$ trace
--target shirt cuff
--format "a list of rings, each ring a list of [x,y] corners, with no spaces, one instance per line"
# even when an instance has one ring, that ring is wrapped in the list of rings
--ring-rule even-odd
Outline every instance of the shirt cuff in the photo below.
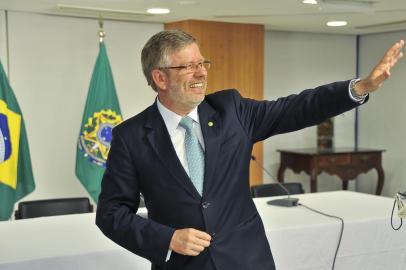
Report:
[[[348,88],[350,98],[354,101],[358,103],[363,104],[364,103],[366,98],[368,95],[368,93],[363,95],[357,95],[353,89],[353,87],[357,82],[361,80],[362,79],[357,78],[350,81]]]
[[[168,250],[167,256],[166,257],[165,262],[168,262],[170,258],[172,251],[173,250]]]

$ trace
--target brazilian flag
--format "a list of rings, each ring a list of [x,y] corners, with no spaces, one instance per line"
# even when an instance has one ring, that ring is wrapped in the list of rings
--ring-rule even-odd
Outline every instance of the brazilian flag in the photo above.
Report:
[[[113,127],[122,122],[122,118],[110,64],[108,59],[104,42],[100,42],[99,52],[92,76],[89,88],[81,126],[77,145],[76,164],[76,176],[97,204],[98,198],[101,188],[101,182],[105,169],[106,162],[112,138],[112,131]]]
[[[0,61],[0,221],[8,220],[11,216],[16,202],[34,190],[35,186],[32,170],[29,150],[25,127],[20,108]]]

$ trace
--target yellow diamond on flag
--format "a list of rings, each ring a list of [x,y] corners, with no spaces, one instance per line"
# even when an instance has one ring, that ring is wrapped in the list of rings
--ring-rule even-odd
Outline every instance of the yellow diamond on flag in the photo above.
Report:
[[[17,175],[19,148],[20,135],[21,119],[21,115],[18,114],[8,109],[7,104],[2,100],[0,100],[0,115],[4,120],[0,122],[2,143],[1,152],[4,153],[5,143],[10,143],[10,154],[1,159],[0,166],[0,183],[7,185],[16,190],[17,180]],[[9,135],[4,134],[4,130],[7,130]]]

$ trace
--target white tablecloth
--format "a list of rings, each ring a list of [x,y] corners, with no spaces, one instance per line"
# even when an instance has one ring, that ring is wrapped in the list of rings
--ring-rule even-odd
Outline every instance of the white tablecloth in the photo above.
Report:
[[[23,220],[0,222],[0,270],[65,270],[69,269],[90,270],[150,270],[150,262],[123,249],[105,237],[94,224],[95,214],[72,215],[38,218]],[[307,194],[294,196],[300,199],[300,203],[343,218],[345,222],[345,226],[342,243],[338,253],[335,270],[361,270],[406,269],[406,225],[398,231],[391,230],[390,217],[393,200],[388,198],[346,191]],[[316,270],[331,269],[332,262],[340,231],[340,221],[311,212],[302,207],[287,208],[267,205],[266,202],[272,198],[257,198],[255,202],[264,224],[278,270],[293,270],[297,269]]]
[[[347,191],[337,191],[335,192],[313,193],[293,197],[300,198],[300,203],[332,215],[338,216],[344,219],[344,231],[341,245],[339,250],[335,269],[344,270],[352,269],[357,270],[399,270],[406,269],[406,223],[398,232],[391,229],[390,218],[393,202],[391,198]],[[338,220],[320,215],[300,206],[292,208],[271,207],[265,203],[271,198],[259,198],[255,201],[264,223],[275,261],[278,270],[292,270],[296,269],[317,270],[331,269],[333,259],[339,237],[341,223]],[[395,225],[399,225],[399,219],[394,217]]]

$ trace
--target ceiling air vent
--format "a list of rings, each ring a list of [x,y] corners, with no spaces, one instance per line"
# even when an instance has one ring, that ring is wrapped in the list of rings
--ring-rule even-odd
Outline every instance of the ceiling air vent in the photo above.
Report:
[[[381,23],[378,24],[362,25],[355,27],[356,29],[365,30],[373,30],[377,32],[384,31],[390,31],[401,30],[406,29],[406,20],[399,20],[401,21],[396,21]]]
[[[323,10],[331,12],[346,12],[353,13],[351,12],[362,13],[372,13],[375,11],[374,8],[374,4],[378,3],[377,1],[357,0],[321,0],[320,4],[320,8]]]
[[[72,5],[58,4],[55,9],[47,10],[43,13],[58,15],[62,15],[75,17],[98,18],[101,16],[105,19],[117,20],[130,21],[135,21],[147,18],[148,17],[155,16],[142,11],[113,9],[94,7],[82,6]]]

